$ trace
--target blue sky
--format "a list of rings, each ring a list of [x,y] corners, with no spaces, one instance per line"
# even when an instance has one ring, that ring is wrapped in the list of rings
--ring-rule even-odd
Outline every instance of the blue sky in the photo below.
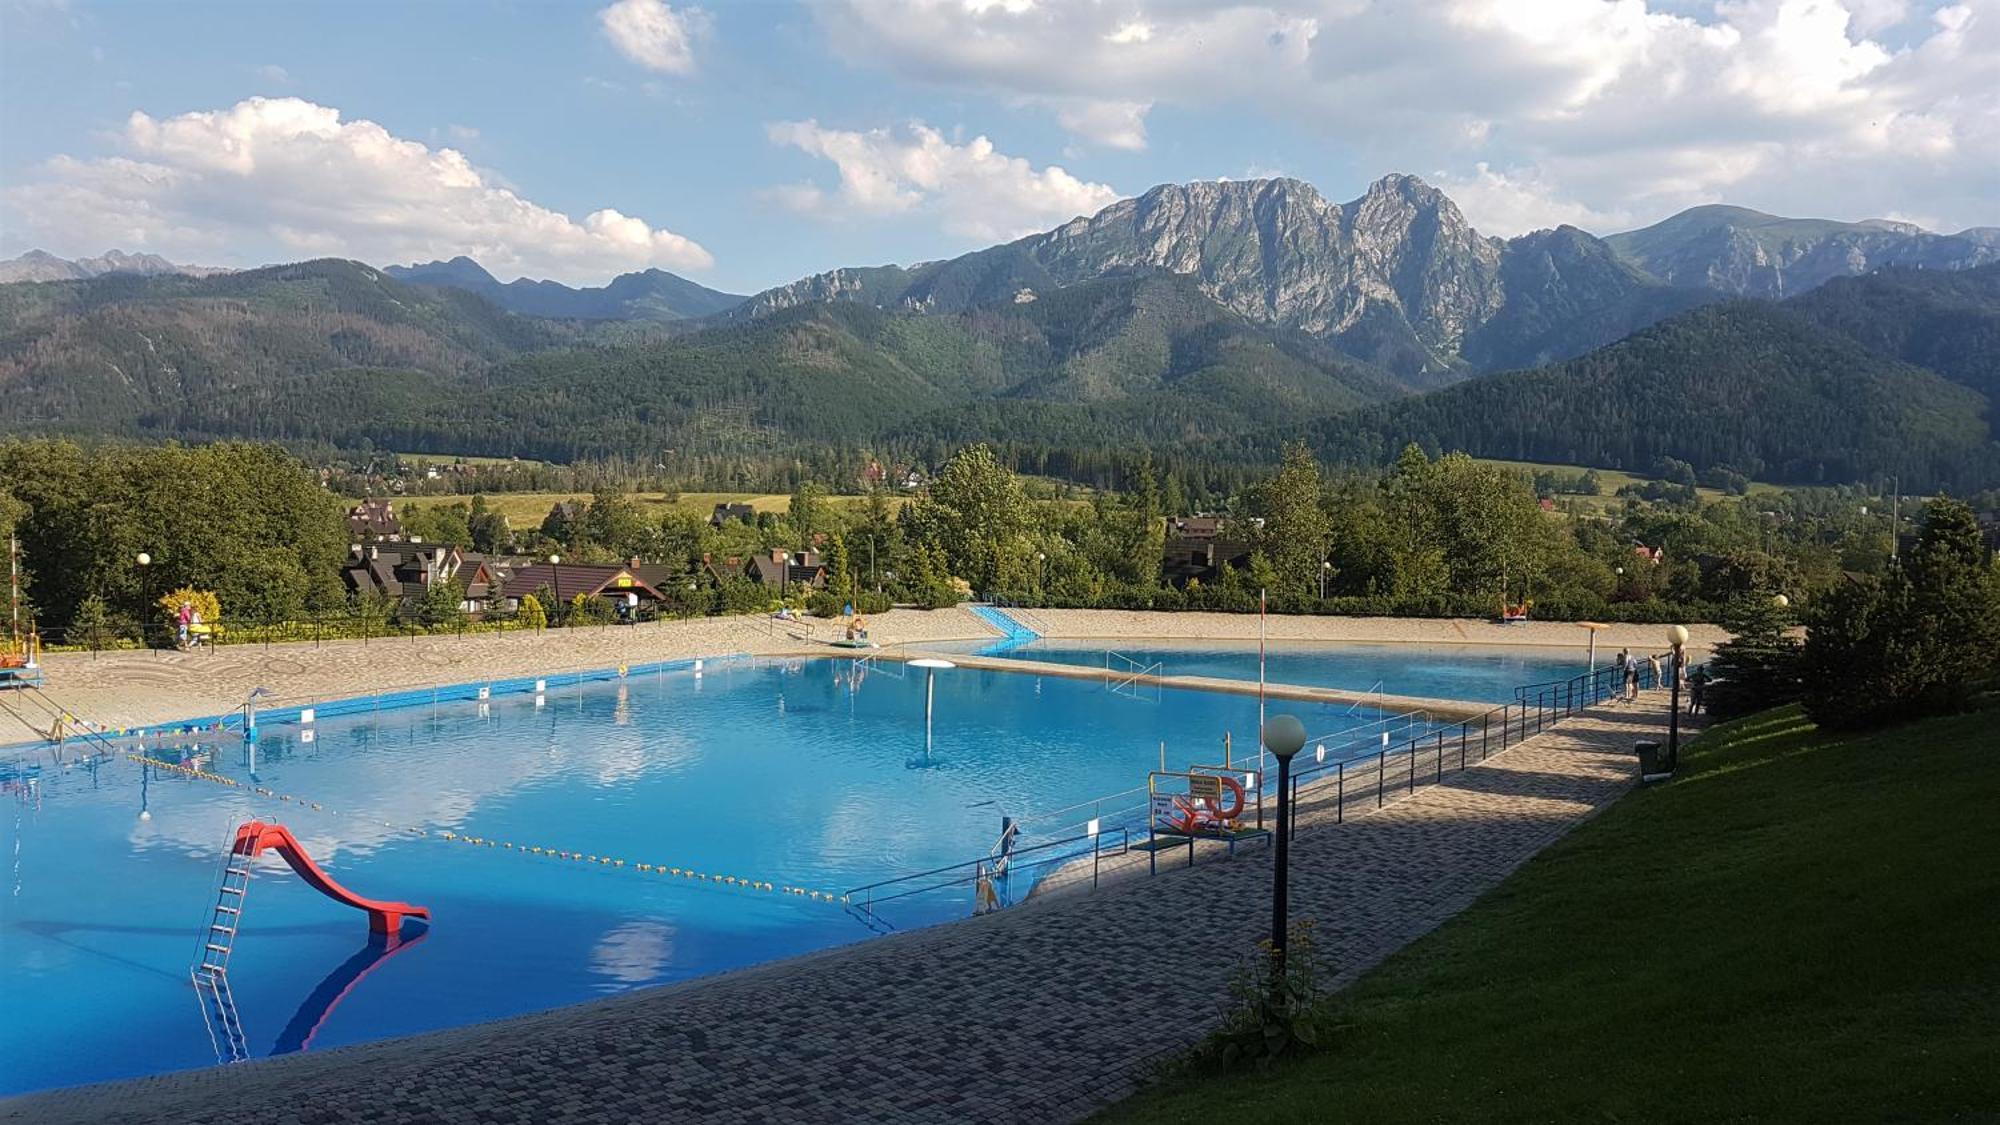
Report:
[[[332,253],[381,264],[466,251],[500,273],[598,284],[616,272],[655,264],[720,288],[749,291],[836,266],[942,257],[1047,226],[1160,182],[1284,173],[1310,180],[1338,202],[1389,170],[1415,172],[1446,188],[1482,230],[1503,235],[1568,221],[1605,234],[1710,200],[1841,219],[1893,215],[1947,230],[2000,221],[2000,4],[1747,0],[1727,6],[1583,0],[1205,4],[1184,0],[828,0],[822,3],[207,4],[0,1],[0,255],[38,246],[68,257],[122,248],[235,267]]]

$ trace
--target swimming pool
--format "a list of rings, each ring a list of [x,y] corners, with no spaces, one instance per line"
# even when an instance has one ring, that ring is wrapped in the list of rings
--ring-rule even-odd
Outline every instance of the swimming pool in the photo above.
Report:
[[[1170,766],[1217,760],[1225,731],[1239,747],[1255,745],[1255,699],[1181,690],[1133,700],[1081,681],[959,669],[938,673],[933,741],[925,745],[923,673],[884,662],[740,660],[558,687],[539,708],[528,694],[323,716],[311,729],[267,718],[254,749],[235,733],[146,737],[143,753],[322,806],[324,811],[115,757],[0,753],[0,853],[6,865],[0,900],[0,1093],[215,1064],[218,1052],[187,974],[232,828],[251,817],[285,822],[331,876],[364,896],[428,905],[436,925],[390,954],[369,944],[362,915],[316,894],[269,855],[259,862],[228,975],[252,1056],[376,1039],[511,1015],[861,940],[872,931],[836,903],[637,871],[638,862],[828,892],[985,854],[1007,812],[1050,834],[1067,825],[1034,814],[1142,784],[1164,748]],[[887,917],[902,928],[969,914],[969,892],[905,899]],[[1289,703],[1317,736],[1355,729],[1373,714]],[[523,854],[532,846],[626,861],[624,867]],[[465,836],[517,845],[465,844]]]
[[[1266,654],[1267,682],[1412,696],[1500,703],[1513,701],[1515,686],[1565,678],[1587,670],[1586,650],[1559,647],[1271,641]],[[1255,681],[1258,677],[1258,648],[1254,641],[1087,640],[1046,638],[1002,649],[991,641],[943,642],[922,646],[946,652],[981,652],[1005,658],[1103,666],[1130,672],[1158,665],[1157,674],[1219,677]]]

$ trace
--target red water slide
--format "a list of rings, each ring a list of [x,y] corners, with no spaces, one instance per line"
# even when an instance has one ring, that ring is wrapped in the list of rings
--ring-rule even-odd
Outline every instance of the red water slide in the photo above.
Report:
[[[430,914],[427,908],[400,902],[377,901],[358,896],[328,876],[311,858],[288,829],[281,824],[251,821],[239,827],[232,851],[236,855],[252,859],[273,848],[308,885],[336,901],[368,913],[371,932],[392,935],[400,933],[404,917],[411,916],[430,922]]]

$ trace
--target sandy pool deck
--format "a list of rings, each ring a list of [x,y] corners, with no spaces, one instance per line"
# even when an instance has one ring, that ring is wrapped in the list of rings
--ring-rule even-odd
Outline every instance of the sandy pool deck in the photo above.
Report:
[[[187,653],[156,651],[51,654],[44,660],[46,698],[82,718],[109,728],[130,728],[228,712],[261,686],[279,701],[325,700],[422,687],[701,657],[846,653],[826,643],[838,634],[838,621],[811,621],[810,630],[786,628],[763,617],[729,617],[547,631],[262,645],[229,645]],[[1267,638],[1275,642],[1300,641],[1586,647],[1588,632],[1571,623],[1535,622],[1504,626],[1478,620],[1272,616],[1266,619]],[[1256,615],[1094,610],[1028,610],[1022,617],[1051,638],[1189,645],[1254,641],[1259,634]],[[996,638],[998,632],[965,607],[934,611],[899,609],[870,619],[871,635],[884,646],[921,647],[928,643]],[[1664,625],[1615,625],[1598,633],[1599,658],[1607,661],[1621,646],[1641,654],[1664,649]],[[1691,625],[1691,648],[1699,654],[1728,635],[1716,626]],[[28,729],[0,729],[0,746],[33,739]]]

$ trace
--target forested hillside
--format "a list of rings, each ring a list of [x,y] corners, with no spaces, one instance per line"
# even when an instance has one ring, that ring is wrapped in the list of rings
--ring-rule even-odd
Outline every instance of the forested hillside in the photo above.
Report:
[[[1289,425],[1403,393],[1401,386],[1306,337],[1252,325],[1205,298],[1184,278],[1147,274],[1076,286],[1041,300],[974,309],[957,316],[920,316],[847,303],[807,306],[646,346],[565,349],[524,356],[463,379],[359,369],[194,401],[160,420],[163,430],[352,444],[366,438],[381,447],[555,458],[651,449],[778,451],[794,447],[995,436],[1079,446],[1235,437],[1254,427]]]
[[[334,404],[317,399],[316,377],[353,368],[403,369],[438,376],[469,376],[522,351],[550,347],[576,334],[560,325],[512,316],[465,292],[407,287],[360,263],[326,260],[200,278],[111,274],[88,280],[0,285],[0,425],[9,430],[177,434],[176,417],[206,412],[239,395],[288,401],[287,411],[314,412]]]
[[[653,269],[620,275],[601,287],[574,288],[552,281],[522,278],[503,284],[472,259],[462,256],[450,260],[384,268],[384,273],[405,283],[458,289],[477,294],[505,310],[528,316],[564,319],[674,321],[703,318],[726,311],[745,300],[743,296],[716,291],[663,270]]]
[[[1050,468],[1142,445],[1179,460],[1234,466],[1268,461],[1284,438],[1303,436],[1334,459],[1382,463],[1409,441],[1488,456],[1649,471],[1662,456],[1769,480],[1817,483],[1900,476],[1912,487],[1980,488],[2000,480],[1989,422],[2000,375],[2000,265],[1965,271],[1896,271],[1837,281],[1785,304],[1742,300],[1690,309],[1599,351],[1537,369],[1482,377],[1428,395],[1318,335],[1256,321],[1219,303],[1199,276],[1138,266],[1042,291],[1000,287],[1001,296],[948,311],[882,308],[865,301],[807,301],[760,315],[668,327],[637,320],[548,320],[511,314],[460,288],[407,285],[359,263],[329,260],[205,278],[114,275],[83,281],[0,285],[0,430],[182,439],[244,437],[343,449],[371,448],[548,459],[681,454],[779,459],[834,450],[911,457],[973,441],[994,441],[1015,463]],[[1588,321],[1599,305],[1566,297],[1565,282],[1623,269],[1598,245],[1554,231],[1517,240],[1502,270],[1542,274],[1536,305],[1497,314],[1465,338],[1465,348],[1537,349],[1537,324]],[[1641,287],[1637,300],[1678,299],[1675,291]]]
[[[1535,371],[1495,376],[1316,426],[1319,447],[1337,458],[1382,459],[1412,440],[1429,448],[1462,449],[1478,455],[1643,470],[1663,457],[1677,458],[1701,470],[1726,467],[1760,479],[1819,484],[1897,474],[1907,487],[1969,489],[2000,479],[2000,450],[1988,425],[1988,398],[1935,372],[1871,350],[1846,335],[1827,331],[1805,310],[1762,302],[1735,301],[1688,312],[1587,356]],[[1850,312],[1854,331],[1863,332],[1875,321],[1846,302],[1870,298],[1849,294],[1834,303]],[[1907,275],[1878,284],[1885,293],[1909,293]]]
[[[1966,271],[1906,270],[1888,271],[1863,277],[1838,279],[1789,303],[1788,307],[1818,326],[1840,334],[1876,352],[1927,368],[1993,399],[2000,396],[2000,264]],[[2000,424],[2000,416],[1988,416]]]

